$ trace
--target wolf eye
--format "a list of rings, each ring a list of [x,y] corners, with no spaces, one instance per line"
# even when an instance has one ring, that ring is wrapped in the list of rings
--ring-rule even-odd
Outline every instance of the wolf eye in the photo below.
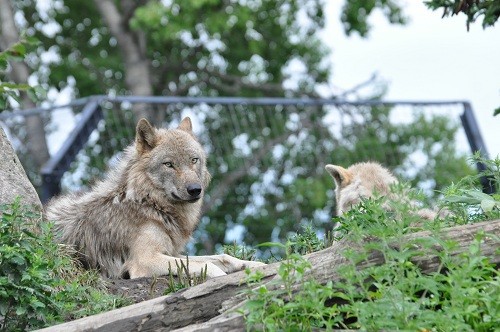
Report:
[[[163,163],[166,167],[173,168],[173,163],[171,162],[165,162]]]
[[[191,160],[192,164],[196,164],[199,160],[199,158],[192,158]]]

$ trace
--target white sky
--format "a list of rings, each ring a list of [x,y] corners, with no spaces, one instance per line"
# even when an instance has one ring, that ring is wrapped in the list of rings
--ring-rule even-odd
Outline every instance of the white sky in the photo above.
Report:
[[[471,102],[490,157],[500,156],[500,115],[493,118],[493,110],[500,106],[500,21],[494,27],[483,30],[481,20],[471,25],[467,33],[464,15],[442,18],[442,10],[434,12],[426,8],[422,0],[406,1],[405,13],[411,20],[406,26],[390,25],[380,12],[369,19],[372,27],[368,38],[362,39],[357,34],[346,38],[340,20],[340,9],[344,2],[327,0],[325,11],[327,22],[324,41],[331,47],[333,68],[332,82],[335,87],[349,88],[367,80],[374,72],[389,84],[386,100],[467,100]]]

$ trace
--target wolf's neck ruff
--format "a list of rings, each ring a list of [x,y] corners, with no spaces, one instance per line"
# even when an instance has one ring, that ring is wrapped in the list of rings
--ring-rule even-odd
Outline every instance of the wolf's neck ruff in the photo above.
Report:
[[[127,189],[121,189],[112,202],[116,204],[130,203],[139,205],[143,207],[155,210],[163,220],[166,226],[173,226],[178,228],[183,235],[189,237],[197,225],[197,221],[193,224],[182,220],[182,216],[176,212],[178,208],[173,204],[161,205],[148,194],[139,198],[136,194],[131,197],[127,197]],[[191,203],[183,203],[187,205]]]

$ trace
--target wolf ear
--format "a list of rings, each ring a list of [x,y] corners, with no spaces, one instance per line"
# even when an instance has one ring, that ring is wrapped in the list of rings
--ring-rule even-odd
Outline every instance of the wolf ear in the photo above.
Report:
[[[351,182],[352,178],[352,174],[346,169],[340,166],[329,164],[325,166],[326,171],[332,176],[338,188],[342,188],[346,186]]]
[[[183,130],[192,134],[192,123],[190,118],[188,117],[184,117],[186,118],[183,118],[178,127],[178,129]]]
[[[156,143],[156,138],[155,129],[151,125],[146,119],[142,118],[138,123],[136,129],[136,148],[140,155],[141,154],[151,150],[155,147]]]

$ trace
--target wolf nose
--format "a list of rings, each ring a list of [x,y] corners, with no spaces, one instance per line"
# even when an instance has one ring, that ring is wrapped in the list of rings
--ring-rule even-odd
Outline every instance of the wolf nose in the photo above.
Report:
[[[200,185],[198,184],[189,184],[186,189],[189,195],[194,198],[199,196],[201,193],[202,189]]]

